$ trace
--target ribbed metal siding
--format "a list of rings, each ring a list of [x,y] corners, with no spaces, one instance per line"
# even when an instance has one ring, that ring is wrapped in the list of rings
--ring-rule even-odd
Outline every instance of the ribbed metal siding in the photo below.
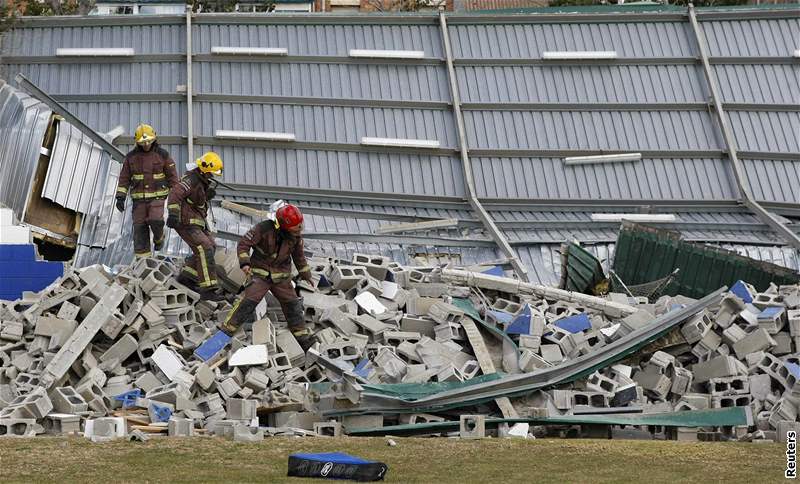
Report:
[[[740,151],[755,151],[779,153],[791,153],[800,154],[800,112],[730,111],[728,115],[733,133]]]
[[[332,189],[336,190],[452,196],[464,197],[463,172],[460,167],[460,160],[454,157],[325,151],[196,145],[197,153],[212,150],[220,154],[225,162],[224,180],[230,182],[291,187]]]
[[[194,123],[196,136],[214,136],[216,130],[238,130],[264,132],[294,133],[297,141],[359,144],[364,136],[372,137],[439,140],[441,147],[458,148],[452,114],[442,110],[359,108],[332,106],[313,106],[196,102],[194,106],[195,118]]]
[[[172,101],[168,102],[66,102],[61,104],[96,131],[105,132],[119,125],[123,126],[127,136],[131,136],[137,125],[143,122],[153,125],[159,136],[186,136],[187,127],[185,102]]]
[[[137,95],[146,94],[178,94],[177,85],[186,85],[185,65],[177,62],[164,62],[162,63],[102,63],[89,66],[85,64],[8,64],[4,66],[8,80],[21,73],[50,95],[68,94],[72,95],[105,94]]]
[[[49,123],[51,112],[48,107],[25,94],[14,89],[0,80],[0,203],[12,209],[18,218],[22,217],[40,155],[43,139]]]
[[[260,96],[290,96],[347,99],[402,100],[421,101],[449,101],[449,89],[446,71],[443,66],[395,65],[384,64],[374,65],[353,65],[324,63],[219,62],[193,62],[194,74],[193,80],[195,93],[215,93]]]
[[[616,50],[619,57],[683,57],[695,55],[695,49],[688,22],[584,23],[493,25],[449,25],[455,58],[480,59],[515,58],[540,59],[543,51],[583,51]]]
[[[800,37],[800,18],[792,19],[718,21],[705,21],[700,24],[706,37],[709,47],[709,56],[790,57],[795,49],[800,48],[798,41]]]
[[[41,28],[24,28],[24,23],[22,28],[14,29],[4,36],[3,46],[3,56],[56,56],[56,48],[133,48],[136,55],[149,54],[180,54],[185,52],[185,25],[119,26],[80,26]]]
[[[733,199],[738,197],[735,181],[727,161],[722,159],[646,159],[639,162],[595,165],[565,166],[562,159],[543,158],[472,158],[473,172],[479,197],[493,198],[572,199],[630,200],[647,199],[658,200]]]
[[[84,214],[99,214],[101,210],[110,160],[109,155],[79,130],[65,122],[60,122],[57,127],[57,134],[51,154],[42,192],[42,196],[62,206]]]
[[[707,98],[702,71],[697,66],[685,65],[639,65],[555,66],[473,66],[456,68],[462,102],[523,102],[546,103],[660,103],[705,102]]]
[[[712,66],[718,81],[724,102],[772,104],[800,104],[800,89],[798,89],[798,69],[797,65],[758,64],[748,65],[736,64],[734,65],[716,65]],[[800,47],[800,38],[797,43]]]
[[[364,25],[219,25],[197,24],[193,25],[193,49],[195,54],[210,53],[212,46],[287,48],[289,56],[348,56],[351,49],[402,50],[423,50],[426,57],[442,58],[441,37],[437,25],[390,25],[370,24],[365,17]],[[336,22],[333,16],[330,21]]]
[[[464,113],[465,125],[471,148],[486,149],[500,148],[505,149],[626,150],[711,150],[720,149],[716,131],[709,113],[701,111],[617,112],[581,112],[575,111],[553,112],[499,111],[469,111]]]
[[[800,204],[800,161],[778,160],[742,160],[744,167],[749,187],[754,197],[758,200]]]

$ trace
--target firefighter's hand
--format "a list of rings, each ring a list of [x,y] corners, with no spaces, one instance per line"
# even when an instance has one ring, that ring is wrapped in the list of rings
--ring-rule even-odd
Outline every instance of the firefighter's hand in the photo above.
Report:
[[[245,265],[241,267],[241,269],[246,275],[250,275],[251,273],[251,266],[249,265]]]
[[[124,212],[125,208],[125,198],[119,197],[117,198],[116,199],[116,207],[120,212]]]
[[[213,199],[215,197],[216,193],[215,187],[211,187],[206,190],[206,200],[209,201]]]
[[[169,228],[176,228],[179,224],[179,219],[177,215],[175,214],[170,213],[167,219],[166,224]]]

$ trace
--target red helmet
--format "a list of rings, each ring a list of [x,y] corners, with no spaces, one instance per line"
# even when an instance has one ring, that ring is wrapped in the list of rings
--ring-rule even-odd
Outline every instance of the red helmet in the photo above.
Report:
[[[287,204],[279,208],[276,213],[276,217],[279,227],[285,229],[291,228],[303,223],[303,216],[299,209],[295,205]]]

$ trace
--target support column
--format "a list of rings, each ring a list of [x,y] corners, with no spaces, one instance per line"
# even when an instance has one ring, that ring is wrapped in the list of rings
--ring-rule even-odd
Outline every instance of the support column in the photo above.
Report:
[[[522,263],[504,235],[494,222],[477,197],[471,165],[468,152],[468,148],[457,82],[454,67],[452,53],[445,15],[443,10],[439,10],[440,27],[446,59],[448,76],[452,97],[453,112],[455,117],[458,135],[460,153],[468,200],[473,210],[498,247],[511,262],[515,272],[520,279],[527,282],[528,278],[527,268]]]

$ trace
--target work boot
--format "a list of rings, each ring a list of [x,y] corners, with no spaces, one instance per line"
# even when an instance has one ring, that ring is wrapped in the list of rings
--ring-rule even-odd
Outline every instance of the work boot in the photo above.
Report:
[[[219,330],[230,336],[233,336],[241,325],[254,321],[254,313],[257,303],[241,297],[239,300],[235,302],[225,321],[219,325]]]
[[[161,240],[154,242],[153,247],[155,252],[156,251],[160,251],[163,247],[164,241],[163,237]]]

